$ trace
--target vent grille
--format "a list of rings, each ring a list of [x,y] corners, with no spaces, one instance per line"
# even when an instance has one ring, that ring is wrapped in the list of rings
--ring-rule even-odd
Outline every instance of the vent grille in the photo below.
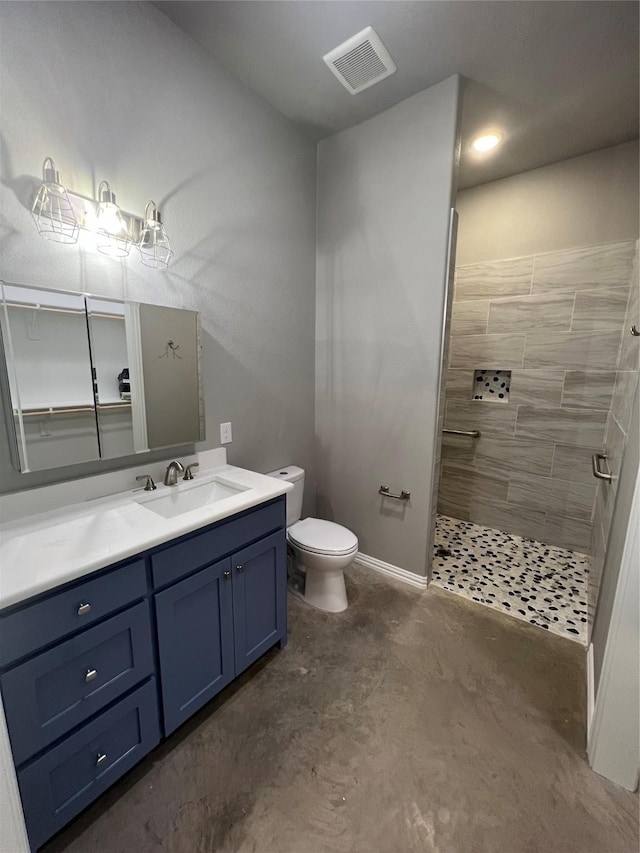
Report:
[[[375,32],[372,27],[367,27],[324,56],[324,61],[332,72],[351,94],[355,94],[371,86],[392,74],[396,71],[396,66],[388,52]]]

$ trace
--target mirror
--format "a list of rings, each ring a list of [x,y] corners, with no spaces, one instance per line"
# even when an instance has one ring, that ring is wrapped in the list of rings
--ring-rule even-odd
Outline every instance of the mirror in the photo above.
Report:
[[[0,320],[5,368],[3,402],[17,469],[26,472],[100,459],[116,458],[159,448],[191,443],[204,439],[204,403],[202,394],[200,325],[198,312],[2,283]]]

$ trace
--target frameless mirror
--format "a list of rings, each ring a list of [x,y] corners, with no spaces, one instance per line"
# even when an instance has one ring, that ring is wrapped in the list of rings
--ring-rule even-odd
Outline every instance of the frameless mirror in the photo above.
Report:
[[[196,312],[3,283],[0,318],[5,370],[2,392],[5,415],[17,468],[24,472],[107,458],[115,458],[158,448],[204,440],[204,406],[201,376],[201,341],[199,316]]]

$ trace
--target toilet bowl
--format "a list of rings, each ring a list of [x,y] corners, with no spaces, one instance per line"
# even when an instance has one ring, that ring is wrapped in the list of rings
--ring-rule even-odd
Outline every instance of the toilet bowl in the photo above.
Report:
[[[348,604],[343,570],[352,563],[358,551],[358,539],[350,530],[336,523],[310,517],[301,520],[302,500],[304,484],[304,470],[295,466],[288,466],[268,475],[292,482],[295,488],[287,494],[287,538],[289,550],[289,590],[308,604],[322,611],[336,613],[347,610]]]

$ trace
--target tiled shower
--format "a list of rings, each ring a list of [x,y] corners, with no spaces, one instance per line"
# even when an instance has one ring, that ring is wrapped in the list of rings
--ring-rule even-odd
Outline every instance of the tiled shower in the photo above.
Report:
[[[592,472],[592,454],[605,451],[619,459],[626,434],[633,390],[637,381],[637,367],[630,363],[626,333],[637,311],[637,278],[636,243],[629,241],[461,266],[456,269],[445,397],[445,429],[481,432],[479,437],[444,433],[438,514],[538,542],[555,549],[595,555],[591,571],[590,612],[594,609],[615,488],[599,486]]]

